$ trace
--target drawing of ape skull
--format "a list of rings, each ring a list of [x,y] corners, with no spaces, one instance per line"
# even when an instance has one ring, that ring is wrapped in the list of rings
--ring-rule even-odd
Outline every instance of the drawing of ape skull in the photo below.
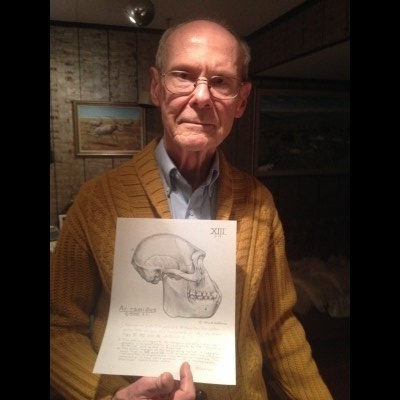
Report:
[[[212,317],[218,308],[222,297],[217,284],[211,279],[203,263],[206,253],[181,237],[171,234],[156,234],[142,240],[133,253],[132,264],[142,278],[151,283],[156,284],[162,280],[163,284],[163,305],[165,313],[172,317],[182,317],[205,318]]]

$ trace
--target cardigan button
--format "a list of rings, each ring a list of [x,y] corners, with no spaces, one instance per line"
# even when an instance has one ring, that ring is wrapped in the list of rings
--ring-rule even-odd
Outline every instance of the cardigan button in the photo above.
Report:
[[[207,393],[202,390],[197,390],[195,400],[208,400]]]

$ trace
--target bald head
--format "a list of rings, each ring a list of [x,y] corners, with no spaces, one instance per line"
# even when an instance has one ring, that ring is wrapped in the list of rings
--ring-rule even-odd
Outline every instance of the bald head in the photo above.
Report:
[[[245,82],[248,78],[248,67],[250,60],[250,51],[248,45],[228,27],[222,23],[206,19],[188,21],[167,29],[161,37],[156,55],[156,67],[161,72],[168,70],[168,60],[171,53],[175,55],[200,46],[204,48],[212,48],[217,53],[225,53],[230,64],[234,64],[238,74]]]

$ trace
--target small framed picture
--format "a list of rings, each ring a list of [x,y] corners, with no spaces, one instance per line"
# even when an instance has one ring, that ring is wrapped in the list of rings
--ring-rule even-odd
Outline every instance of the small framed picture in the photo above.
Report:
[[[75,134],[75,148],[77,156],[124,156],[131,155],[139,151],[143,148],[145,127],[145,112],[143,108],[134,103],[123,103],[92,101],[72,101],[73,107],[74,128]]]
[[[302,89],[295,88],[275,89],[259,88],[256,92],[256,110],[255,160],[254,171],[257,176],[276,175],[292,175],[344,173],[348,173],[350,168],[350,97],[347,89],[333,91],[326,89],[321,85],[320,89],[311,87]]]
[[[65,214],[59,214],[58,218],[59,220],[59,230],[61,230],[63,223],[67,215]]]

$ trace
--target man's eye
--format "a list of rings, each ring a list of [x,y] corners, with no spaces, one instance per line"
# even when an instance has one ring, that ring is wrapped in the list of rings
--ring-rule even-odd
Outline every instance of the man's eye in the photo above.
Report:
[[[191,81],[192,79],[190,74],[186,72],[182,71],[178,71],[173,74],[176,79],[182,80],[186,80]]]
[[[215,76],[211,78],[211,83],[213,87],[220,87],[229,86],[230,84],[230,82],[228,78],[221,76]]]

